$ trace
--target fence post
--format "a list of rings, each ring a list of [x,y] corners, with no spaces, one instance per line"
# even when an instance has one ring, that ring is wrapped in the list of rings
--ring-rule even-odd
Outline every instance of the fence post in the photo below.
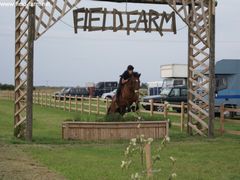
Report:
[[[47,107],[47,93],[45,93],[45,107]]]
[[[106,100],[106,114],[108,111],[108,97]]]
[[[48,100],[49,104],[48,104],[50,108],[51,106],[51,102],[50,93],[48,93]]]
[[[84,98],[82,94],[81,99],[81,113],[83,113],[84,103]]]
[[[224,114],[225,108],[224,110],[224,106],[223,103],[220,107],[220,131],[222,135],[224,132]]]
[[[11,100],[10,91],[8,91],[8,100]]]
[[[41,107],[43,107],[43,92],[41,92]]]
[[[78,110],[78,106],[77,99],[78,101],[77,96],[77,95],[75,95],[75,109],[76,113]]]
[[[151,98],[150,103],[151,103],[150,106],[150,116],[153,116],[154,110],[153,98],[152,100]]]
[[[167,118],[168,114],[168,111],[167,104],[168,103],[164,102],[164,118]]]
[[[50,103],[50,107],[54,107],[53,101],[52,98],[53,100],[51,93],[49,93]]]
[[[51,103],[49,97],[49,93],[47,93],[47,106],[50,107],[51,105]]]
[[[91,114],[91,96],[89,96],[89,114]]]
[[[56,94],[54,94],[54,108],[56,108]]]
[[[185,121],[184,123],[185,110],[184,105],[185,107],[184,102],[181,102],[181,132],[183,132]]]
[[[99,96],[97,96],[97,113],[99,116]]]
[[[62,107],[61,95],[59,93],[58,98],[58,104],[60,110]]]
[[[37,104],[40,104],[40,99],[39,90],[37,93]]]
[[[64,111],[66,111],[66,94],[64,94]]]
[[[148,142],[145,146],[146,160],[147,175],[148,178],[151,178],[153,176],[152,171],[152,167],[151,152],[151,146]]]
[[[69,112],[71,112],[72,99],[71,93],[69,96]]]

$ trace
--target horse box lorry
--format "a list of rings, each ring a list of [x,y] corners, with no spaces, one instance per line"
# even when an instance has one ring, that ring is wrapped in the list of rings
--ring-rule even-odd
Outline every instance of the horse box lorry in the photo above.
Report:
[[[188,75],[187,66],[186,64],[169,64],[165,65],[162,65],[160,68],[160,75],[163,80],[162,88],[171,87],[182,86],[186,86],[187,84],[187,79]]]
[[[235,108],[240,107],[240,59],[238,60],[228,59],[224,59],[217,62],[215,67],[216,85],[216,93],[215,102],[216,112],[219,112],[219,108],[222,104],[226,107],[231,107]]]

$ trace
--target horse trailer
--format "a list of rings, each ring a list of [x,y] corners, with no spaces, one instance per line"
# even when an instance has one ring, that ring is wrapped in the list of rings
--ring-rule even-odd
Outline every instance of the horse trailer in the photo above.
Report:
[[[216,92],[215,103],[216,111],[219,112],[219,108],[222,104],[226,107],[230,107],[235,108],[240,107],[240,59],[238,60],[228,59],[224,59],[219,61],[216,63],[215,71],[216,81]]]

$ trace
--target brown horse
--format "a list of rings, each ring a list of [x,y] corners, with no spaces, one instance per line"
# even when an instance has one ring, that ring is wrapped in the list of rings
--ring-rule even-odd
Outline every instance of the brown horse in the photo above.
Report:
[[[127,111],[129,112],[131,111],[130,107],[131,107],[133,103],[136,103],[136,109],[138,109],[139,97],[140,82],[140,78],[141,74],[140,74],[136,72],[135,71],[129,79],[127,83],[121,86],[121,91],[120,95],[118,99],[114,96],[111,104],[108,110],[108,115],[110,114],[119,113],[122,115],[124,115]]]

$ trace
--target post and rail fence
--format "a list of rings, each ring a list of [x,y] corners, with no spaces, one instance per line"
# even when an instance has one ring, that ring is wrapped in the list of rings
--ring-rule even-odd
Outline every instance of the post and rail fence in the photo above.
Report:
[[[76,96],[68,96],[64,95],[64,96],[53,95],[52,93],[42,92],[36,92],[36,90],[33,94],[33,103],[41,106],[42,107],[48,107],[57,108],[62,110],[71,112],[75,111],[76,112],[92,114],[101,115],[105,115],[107,112],[110,105],[111,101],[110,99],[104,99],[97,97],[88,97],[80,96],[82,97]],[[151,110],[146,110],[141,107],[139,112],[149,114],[150,116],[157,115],[163,115],[165,119],[168,119],[169,115],[180,116],[180,123],[172,122],[172,126],[179,126],[182,132],[186,126],[185,118],[187,114],[185,114],[187,106],[183,102],[180,104],[170,104],[166,102],[164,103],[154,103],[152,100],[148,102],[140,102],[140,106],[145,105],[149,106]],[[14,91],[0,91],[0,98],[7,100],[14,100]],[[172,108],[177,108],[181,111],[179,113],[171,111]],[[155,106],[156,107],[162,111],[156,110]]]
[[[227,134],[240,135],[240,130],[236,131],[238,130],[230,130],[226,128],[225,129],[225,125],[229,123],[234,124],[239,124],[240,127],[240,121],[238,120],[233,120],[227,119],[225,118],[225,114],[226,112],[231,113],[240,113],[240,109],[238,108],[230,108],[224,107],[224,106],[223,104],[220,108],[220,133],[223,135],[225,133]]]

